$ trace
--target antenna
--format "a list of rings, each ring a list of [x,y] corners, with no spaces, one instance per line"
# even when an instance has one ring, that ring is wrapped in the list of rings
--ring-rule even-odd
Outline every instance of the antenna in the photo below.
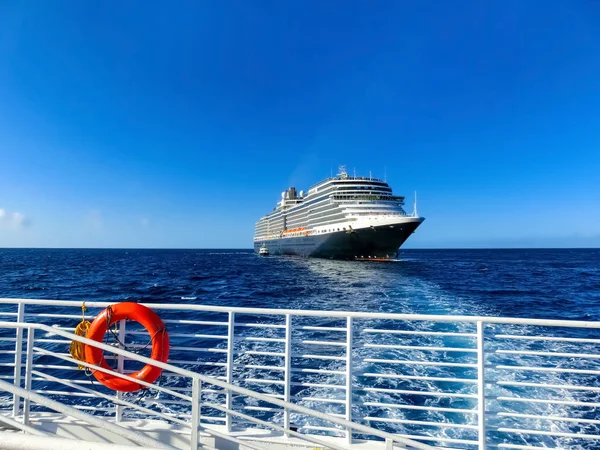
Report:
[[[372,174],[370,170],[369,173],[369,180],[372,180]]]
[[[384,166],[384,182],[387,182],[387,168],[388,167]]]
[[[353,177],[356,178],[356,169],[354,166],[353,173]]]
[[[418,217],[417,208],[417,193],[415,189],[414,205],[413,214],[414,217]]]

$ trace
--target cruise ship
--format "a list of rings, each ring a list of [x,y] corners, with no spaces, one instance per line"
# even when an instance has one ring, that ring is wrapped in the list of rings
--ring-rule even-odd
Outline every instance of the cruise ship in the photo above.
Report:
[[[369,177],[349,176],[344,166],[340,166],[337,176],[328,178],[312,186],[306,193],[292,187],[281,193],[281,199],[271,213],[264,216],[256,223],[254,239],[254,250],[258,253],[261,248],[267,247],[270,255],[293,255],[340,259],[388,259],[396,255],[399,248],[424,220],[416,211],[416,198],[413,213],[407,214],[404,209],[404,197],[393,195],[392,190],[386,181]]]

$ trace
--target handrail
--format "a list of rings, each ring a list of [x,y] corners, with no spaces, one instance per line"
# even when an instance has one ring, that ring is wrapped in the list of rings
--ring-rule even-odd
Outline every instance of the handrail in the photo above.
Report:
[[[439,322],[462,322],[475,323],[479,322],[499,324],[510,324],[561,327],[600,329],[600,321],[588,321],[545,319],[532,319],[484,316],[437,315],[367,312],[281,309],[267,308],[230,307],[218,306],[169,304],[154,303],[150,304],[140,303],[153,309],[170,310],[182,310],[214,312],[271,315],[287,315],[338,318],[345,318],[350,317],[368,319],[384,319],[409,321],[413,320]],[[0,304],[24,304],[54,306],[71,306],[79,308],[84,300],[52,300],[0,298]],[[106,302],[84,301],[87,307],[105,308],[115,302]]]
[[[262,394],[210,377],[186,370],[170,364],[148,358],[131,352],[80,336],[43,324],[35,324],[20,322],[0,322],[0,328],[16,328],[39,329],[107,351],[167,370],[177,374],[189,377],[198,381],[216,386],[232,392],[250,397],[279,406],[298,413],[325,420],[358,432],[380,437],[388,441],[397,442],[404,445],[408,445],[415,449],[426,450],[433,449],[428,445],[340,418],[329,414],[323,413],[298,405],[280,400],[270,396]],[[35,401],[36,396],[43,397],[0,380],[0,387],[6,384],[12,387],[19,396],[25,398],[29,395]],[[118,374],[119,376],[141,384],[147,384],[124,374]],[[90,364],[85,365],[104,371],[101,367]],[[87,307],[93,307],[92,302],[88,302]],[[81,414],[85,414],[78,410],[74,410]]]

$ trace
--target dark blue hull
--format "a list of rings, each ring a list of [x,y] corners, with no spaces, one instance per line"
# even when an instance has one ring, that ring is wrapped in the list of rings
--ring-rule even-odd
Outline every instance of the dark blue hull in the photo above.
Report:
[[[318,235],[284,238],[264,241],[271,255],[292,255],[339,259],[353,259],[357,257],[393,257],[399,248],[420,224],[422,220],[415,221],[399,224],[393,226],[385,225],[348,231],[343,231]],[[254,243],[254,249],[257,253],[262,245],[262,241]]]

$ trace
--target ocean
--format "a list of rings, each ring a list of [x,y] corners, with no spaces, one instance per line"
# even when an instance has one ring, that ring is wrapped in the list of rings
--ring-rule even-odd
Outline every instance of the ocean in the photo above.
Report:
[[[423,250],[402,250],[399,261],[386,263],[341,261],[284,257],[261,258],[247,250],[110,250],[0,249],[0,297],[121,302],[180,303],[227,306],[456,315],[471,315],[600,321],[600,249]],[[469,400],[457,398],[432,401],[416,395],[376,394],[360,391],[370,387],[389,389],[444,389],[436,382],[375,377],[365,379],[364,372],[394,374],[399,369],[378,363],[361,363],[369,355],[361,348],[356,350],[355,381],[358,401],[407,402],[414,405],[473,408]],[[384,422],[368,422],[373,426],[393,432],[411,432],[454,439],[476,439],[472,429],[432,429],[427,426],[403,424],[401,420],[450,422],[473,426],[473,417],[460,418],[439,412],[405,411],[356,406],[355,416],[381,418]],[[600,419],[596,408],[541,404],[520,403],[509,407],[513,413],[559,416],[567,414],[589,420]],[[600,391],[581,392],[564,389],[550,392],[533,388],[498,388],[497,394],[515,393],[528,398],[550,398],[575,402],[600,402]],[[588,423],[540,423],[534,420],[489,418],[494,427],[547,427],[557,432],[600,434],[600,425]],[[502,434],[494,434],[495,442],[580,449],[600,449],[598,441],[542,436],[523,436],[508,442]],[[515,374],[491,370],[491,374],[501,381],[524,381],[560,385],[581,383],[569,375],[553,374],[520,378]],[[418,366],[410,369],[411,376],[474,377],[473,370],[438,367],[427,370]],[[343,398],[343,393],[329,389],[296,387],[294,393],[309,397]],[[176,358],[199,361],[186,367],[209,375],[222,376],[224,372],[201,367],[202,356],[181,352]],[[598,346],[554,343],[551,351],[598,353]],[[585,360],[570,358],[555,364],[600,370],[599,359]],[[320,384],[344,382],[337,375],[302,375],[301,381]],[[389,358],[430,358],[422,353],[388,349],[383,354]],[[238,372],[239,378],[274,378],[281,373]],[[521,364],[539,365],[548,363],[540,357],[523,355],[516,361]],[[336,363],[317,361],[310,367],[335,371],[344,368]],[[440,354],[439,361],[466,361],[470,354]],[[517,341],[509,350],[547,350],[541,342],[525,348]],[[181,339],[174,343],[183,347],[215,345],[204,342]],[[441,345],[440,340],[424,338],[407,342],[412,345]],[[584,385],[600,388],[600,376],[585,376]],[[47,324],[73,327],[76,323],[48,317]],[[377,343],[397,344],[397,337],[383,335]],[[577,337],[598,338],[596,329],[578,333]],[[165,378],[160,383],[181,388],[180,380]],[[169,332],[189,332],[186,325],[171,325]],[[257,412],[258,416],[271,420],[280,420],[278,414]],[[261,385],[260,392],[277,393],[278,386]],[[356,345],[374,343],[361,334],[356,336]],[[342,405],[327,406],[328,412],[343,413]],[[9,377],[12,369],[0,367],[0,375]],[[296,418],[296,425],[319,425]],[[243,362],[264,364],[245,355]],[[445,331],[473,332],[459,327]],[[38,389],[48,388],[48,384],[39,383]],[[253,350],[268,349],[267,343]],[[458,342],[446,341],[444,345],[452,346]],[[508,326],[510,333],[522,332]],[[453,448],[470,448],[455,443]],[[179,413],[175,404],[169,411]],[[302,404],[323,409],[322,405]],[[85,406],[87,399],[76,400]],[[238,407],[249,406],[242,401]]]
[[[259,258],[249,250],[142,250],[0,249],[0,297],[111,301],[174,302],[231,306],[437,314],[475,314],[496,316],[586,320],[600,320],[600,249],[426,250],[402,250],[399,262],[377,263],[279,257]]]

